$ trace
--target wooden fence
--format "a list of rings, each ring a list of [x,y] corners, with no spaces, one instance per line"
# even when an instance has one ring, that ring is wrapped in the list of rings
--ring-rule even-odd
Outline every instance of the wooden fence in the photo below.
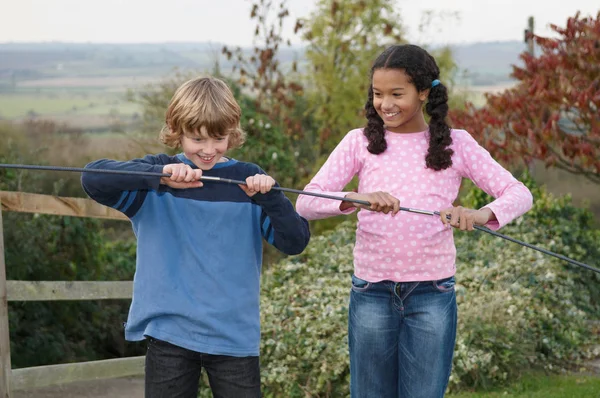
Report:
[[[111,299],[132,299],[132,281],[107,282],[21,281],[6,281],[6,266],[5,262],[2,211],[7,211],[122,220],[128,220],[123,214],[113,209],[101,205],[89,199],[67,198],[18,192],[0,191],[0,367],[0,398],[11,398],[11,391],[88,380],[105,379],[144,374],[144,356],[136,357],[34,367],[13,370],[11,366],[8,315],[8,301],[92,300]]]

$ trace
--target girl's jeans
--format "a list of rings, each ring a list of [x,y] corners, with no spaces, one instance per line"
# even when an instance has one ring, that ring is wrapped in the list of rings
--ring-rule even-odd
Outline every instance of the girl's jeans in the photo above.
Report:
[[[443,397],[449,380],[456,336],[457,312],[454,277],[435,281],[397,283],[389,281],[370,283],[353,275],[349,312],[349,340],[351,383],[351,398],[434,398]]]
[[[147,337],[148,348],[145,366],[145,398],[196,398],[199,390],[199,381],[202,367],[206,370],[213,396],[217,398],[259,398],[261,395],[259,357],[239,357],[205,354],[189,350],[151,337]]]

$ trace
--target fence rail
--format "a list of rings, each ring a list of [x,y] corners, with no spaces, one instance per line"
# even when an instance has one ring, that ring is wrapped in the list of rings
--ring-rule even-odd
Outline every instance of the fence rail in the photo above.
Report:
[[[132,282],[126,281],[98,282],[80,282],[76,281],[72,282],[58,281],[7,281],[7,301],[43,301],[66,300],[92,300],[115,299],[132,299]]]
[[[6,271],[2,216],[2,211],[45,214],[120,220],[128,220],[122,213],[88,199],[59,197],[55,196],[15,192],[0,191],[0,375],[0,398],[11,398],[11,391],[88,380],[106,379],[144,374],[144,356],[53,365],[15,369],[11,369],[8,301],[98,300],[109,299],[132,299],[132,281],[103,282],[99,281],[6,281]]]
[[[86,380],[106,379],[143,374],[144,370],[144,356],[135,357],[93,361],[68,364],[51,365],[12,370],[11,382],[12,390],[20,390],[28,388],[35,388]]]
[[[101,205],[96,202],[89,199],[64,197],[18,192],[0,191],[0,201],[2,211],[45,214],[64,216],[71,216],[93,218],[123,220],[128,220],[125,215],[112,208]]]

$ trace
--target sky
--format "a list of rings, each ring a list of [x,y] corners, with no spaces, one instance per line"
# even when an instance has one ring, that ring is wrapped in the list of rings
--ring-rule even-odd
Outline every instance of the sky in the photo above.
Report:
[[[211,42],[243,46],[251,45],[255,24],[249,17],[252,2],[248,0],[8,0],[0,0],[0,43],[11,42],[51,42],[134,43],[190,42]],[[523,33],[529,16],[534,16],[536,22],[535,33],[544,36],[552,36],[549,23],[564,26],[568,17],[579,11],[584,15],[596,16],[600,8],[600,0],[394,0],[406,29],[406,38],[413,43],[446,44],[516,40],[523,40]],[[286,0],[291,14],[283,34],[295,43],[300,43],[300,39],[291,32],[295,18],[309,17],[318,0]],[[436,18],[433,23],[425,24],[424,29],[418,28],[426,11],[433,11]],[[276,6],[280,0],[272,0]]]

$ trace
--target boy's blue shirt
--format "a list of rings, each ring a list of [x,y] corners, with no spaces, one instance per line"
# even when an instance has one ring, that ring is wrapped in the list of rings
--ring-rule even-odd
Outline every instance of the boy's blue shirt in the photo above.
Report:
[[[308,222],[297,214],[291,202],[279,191],[273,190],[264,195],[259,193],[250,198],[235,184],[208,181],[200,188],[176,189],[160,184],[160,177],[91,173],[83,172],[81,185],[90,197],[100,203],[118,209],[130,218],[137,240],[137,257],[132,301],[125,329],[125,339],[132,341],[142,340],[147,335],[198,352],[220,355],[241,356],[259,356],[260,326],[259,301],[263,238],[285,254],[299,254],[307,246],[310,236]],[[183,162],[195,166],[181,154],[176,156],[160,154],[125,162],[103,159],[88,164],[85,168],[112,169],[161,173],[164,165]],[[240,180],[264,171],[254,164],[230,160],[216,164],[211,170],[203,171],[203,175]]]

